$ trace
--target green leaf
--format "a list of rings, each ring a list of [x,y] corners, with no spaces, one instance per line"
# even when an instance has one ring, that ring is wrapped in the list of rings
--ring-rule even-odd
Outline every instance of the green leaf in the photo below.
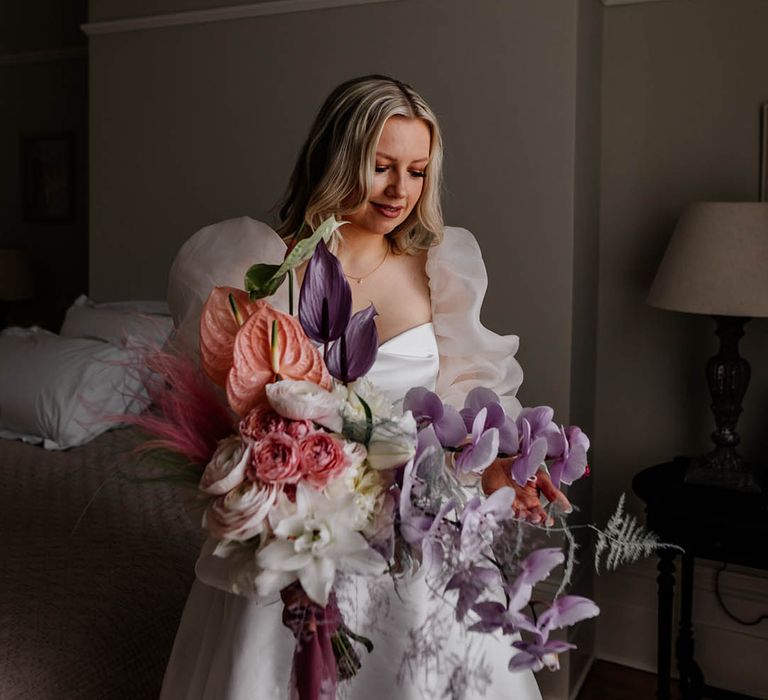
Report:
[[[369,405],[359,394],[355,393],[355,395],[360,402],[363,408],[366,420],[366,430],[363,442],[367,447],[369,445],[372,434],[373,426],[373,414]]]
[[[337,222],[333,217],[329,217],[321,223],[315,231],[309,237],[299,240],[287,256],[280,267],[277,274],[284,274],[293,269],[305,261],[312,257],[315,248],[321,239],[327,243],[330,239],[332,235],[344,222]]]
[[[281,265],[267,264],[260,263],[250,267],[246,273],[245,280],[245,289],[249,294],[251,300],[257,300],[274,294],[283,282],[285,278],[285,273],[280,273]]]

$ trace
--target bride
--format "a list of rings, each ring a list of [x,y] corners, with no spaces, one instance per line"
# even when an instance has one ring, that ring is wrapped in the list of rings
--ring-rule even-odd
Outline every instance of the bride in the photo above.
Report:
[[[330,215],[345,221],[333,245],[352,288],[353,312],[374,303],[380,344],[375,364],[367,376],[396,402],[413,386],[426,386],[460,409],[467,392],[479,384],[496,390],[512,417],[521,410],[515,394],[522,381],[522,371],[514,358],[518,337],[497,335],[483,327],[478,318],[487,280],[478,245],[468,230],[443,226],[440,203],[442,146],[438,123],[431,109],[410,86],[381,75],[350,80],[336,88],[323,104],[297,161],[281,211],[278,232],[249,218],[234,219],[202,229],[183,245],[170,271],[169,300],[180,337],[195,344],[201,307],[214,285],[242,287],[245,270],[255,262],[280,262],[286,253],[286,240],[309,231]],[[339,687],[339,696],[357,700],[444,698],[537,700],[541,697],[532,673],[506,670],[512,651],[508,639],[468,632],[455,622],[451,600],[438,597],[419,574],[394,586],[391,578],[344,578],[335,585],[346,625],[374,642],[375,652],[364,656],[359,674]],[[205,547],[196,567],[197,578],[187,601],[163,683],[162,700],[221,700],[288,699],[294,638],[282,624],[280,600],[265,603],[230,593],[226,565]],[[534,486],[516,487],[515,516],[537,523],[547,518]],[[509,481],[500,460],[484,474],[483,487],[489,492]],[[536,482],[548,499],[566,501],[541,472]],[[280,310],[288,310],[284,288],[269,300]]]

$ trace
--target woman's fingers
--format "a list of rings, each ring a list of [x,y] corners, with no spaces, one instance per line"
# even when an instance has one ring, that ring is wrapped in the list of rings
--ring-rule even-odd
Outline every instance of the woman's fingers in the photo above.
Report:
[[[550,503],[554,503],[566,513],[572,512],[572,507],[566,496],[557,488],[553,484],[548,474],[543,470],[539,470],[536,475],[536,486]]]
[[[515,458],[499,458],[483,472],[481,484],[484,492],[488,495],[505,486],[511,486],[515,491],[516,496],[513,505],[513,511],[515,518],[525,520],[534,524],[544,523],[548,526],[554,525],[554,519],[541,505],[540,494],[544,495],[549,502],[554,504],[565,513],[571,512],[572,506],[564,493],[555,487],[546,471],[542,469],[537,472],[535,481],[529,481],[523,486],[516,483],[510,476],[508,472],[508,466]]]

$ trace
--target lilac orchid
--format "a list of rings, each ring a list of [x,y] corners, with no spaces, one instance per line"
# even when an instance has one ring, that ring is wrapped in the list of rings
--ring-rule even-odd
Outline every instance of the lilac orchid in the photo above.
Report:
[[[435,454],[439,454],[431,444],[422,444],[420,452],[405,465],[400,496],[400,530],[403,537],[409,544],[421,547],[423,564],[428,572],[436,572],[442,564],[444,556],[444,537],[449,531],[443,521],[447,514],[457,506],[457,500],[453,497],[442,504],[436,515],[425,512],[413,503],[413,497],[418,495],[424,484],[418,475],[418,468]],[[432,431],[428,427],[424,432]]]
[[[512,634],[524,629],[537,634],[541,631],[528,616],[524,615],[521,611],[529,602],[535,584],[547,578],[553,569],[564,561],[564,556],[561,550],[554,548],[544,548],[533,552],[520,563],[520,571],[515,581],[505,587],[508,600],[507,606],[491,601],[479,603],[473,606],[473,610],[481,619],[470,629],[481,632],[490,632],[500,627],[504,634]]]
[[[549,608],[539,616],[533,641],[515,641],[512,646],[519,651],[511,659],[508,667],[510,671],[530,669],[535,672],[540,670],[545,666],[551,670],[557,670],[559,666],[558,655],[576,646],[560,640],[549,640],[550,630],[567,627],[599,614],[599,608],[592,600],[579,596],[565,596],[555,600]]]
[[[326,345],[340,337],[350,322],[352,304],[351,291],[338,258],[329,251],[324,241],[320,240],[316,246],[313,254],[307,265],[300,292],[299,307],[299,320],[307,336],[314,341]]]
[[[550,475],[554,486],[559,488],[561,482],[569,485],[583,476],[587,467],[587,451],[590,445],[589,438],[576,426],[571,426],[566,429],[561,427],[561,433],[564,444],[563,454],[550,465]]]
[[[520,450],[518,458],[510,466],[510,475],[519,485],[524,486],[528,480],[532,479],[539,468],[545,461],[548,449],[547,439],[543,437],[535,437],[530,424],[526,418],[519,419],[521,430]]]
[[[460,474],[467,474],[471,472],[480,474],[496,459],[499,449],[499,431],[496,427],[486,428],[487,409],[483,408],[478,413],[473,421],[471,438],[471,442],[462,449],[455,459],[455,469]]]
[[[554,412],[552,408],[547,406],[541,406],[530,408],[524,408],[517,419],[517,427],[521,433],[523,426],[526,422],[530,427],[531,440],[545,439],[547,447],[546,458],[560,457],[564,449],[564,441],[559,427],[553,421]]]
[[[444,404],[435,393],[423,387],[415,387],[408,391],[404,400],[403,411],[411,410],[420,429],[432,425],[441,445],[445,447],[457,447],[466,439],[468,431],[460,414],[454,407]]]
[[[456,606],[456,620],[461,621],[476,602],[477,598],[488,588],[501,583],[501,574],[497,568],[483,567],[475,564],[471,564],[453,575],[446,585],[445,591],[455,589],[459,591]]]
[[[467,432],[471,432],[477,414],[482,410],[486,410],[485,429],[496,428],[499,432],[499,451],[509,456],[516,455],[519,450],[519,433],[517,425],[506,413],[497,394],[488,388],[477,387],[470,391],[466,398],[464,408],[459,412],[464,421]]]
[[[477,557],[485,544],[489,544],[490,537],[498,528],[501,521],[509,519],[513,517],[512,505],[515,498],[515,490],[510,487],[502,487],[487,497],[474,496],[469,500],[464,508],[460,517],[461,525],[461,549],[462,557],[469,559]]]

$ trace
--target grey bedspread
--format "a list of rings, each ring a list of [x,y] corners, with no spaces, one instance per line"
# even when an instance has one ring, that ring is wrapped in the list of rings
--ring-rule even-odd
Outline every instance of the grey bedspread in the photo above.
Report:
[[[0,699],[6,700],[156,699],[181,612],[193,577],[193,567],[202,539],[199,529],[184,509],[189,500],[178,485],[134,483],[120,474],[136,474],[136,458],[127,451],[138,441],[132,430],[113,430],[84,446],[65,452],[50,452],[18,442],[0,440]]]

